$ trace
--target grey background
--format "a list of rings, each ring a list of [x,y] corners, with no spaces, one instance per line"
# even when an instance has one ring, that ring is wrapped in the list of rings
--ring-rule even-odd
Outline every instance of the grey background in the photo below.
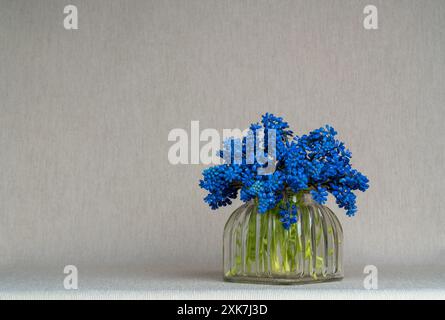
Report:
[[[216,270],[221,266],[223,225],[237,205],[212,212],[201,200],[205,194],[197,187],[203,165],[171,165],[168,161],[168,132],[175,127],[189,130],[190,120],[199,120],[202,128],[244,128],[268,111],[285,117],[298,135],[330,122],[353,153],[353,164],[371,179],[371,189],[358,197],[359,212],[355,218],[347,218],[343,211],[331,205],[341,220],[345,233],[345,264],[444,265],[445,244],[443,206],[444,179],[445,25],[445,1],[135,1],[12,1],[0,0],[0,267],[9,270],[25,267],[63,266],[67,265],[170,267]],[[379,8],[379,31],[367,31],[362,27],[364,5],[371,3]],[[63,6],[74,3],[79,8],[79,30],[68,31],[63,28]]]

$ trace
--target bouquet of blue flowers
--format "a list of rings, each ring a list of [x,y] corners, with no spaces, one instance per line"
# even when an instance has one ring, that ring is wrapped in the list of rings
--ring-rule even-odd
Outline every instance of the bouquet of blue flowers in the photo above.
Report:
[[[214,209],[228,205],[240,194],[240,199],[245,202],[252,200],[256,201],[259,215],[281,206],[281,210],[275,211],[282,214],[281,222],[286,230],[296,221],[296,215],[291,213],[297,209],[288,208],[290,202],[282,201],[290,194],[298,194],[302,192],[310,192],[314,200],[320,204],[325,204],[329,192],[334,196],[339,207],[345,209],[348,216],[352,216],[357,212],[355,190],[366,191],[369,186],[367,177],[352,167],[350,163],[351,153],[342,142],[336,139],[337,132],[332,127],[328,125],[301,136],[294,135],[289,126],[282,118],[266,113],[262,118],[260,123],[255,123],[250,126],[249,134],[241,138],[232,138],[225,141],[223,150],[219,153],[226,163],[208,168],[203,171],[203,178],[200,182],[200,187],[208,191],[208,195],[203,199]],[[249,151],[258,152],[260,147],[268,163],[252,157]],[[260,169],[265,169],[272,162],[275,171],[265,174]],[[240,161],[234,161],[235,154],[239,155]],[[256,134],[261,131],[261,135]],[[270,143],[272,138],[274,143]]]

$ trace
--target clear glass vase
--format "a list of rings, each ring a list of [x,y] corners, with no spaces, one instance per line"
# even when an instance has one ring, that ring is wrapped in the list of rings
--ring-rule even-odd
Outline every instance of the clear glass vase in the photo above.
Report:
[[[301,192],[287,197],[284,204],[288,203],[297,207],[297,222],[291,225],[289,229],[284,228],[279,216],[279,207],[262,214],[258,214],[256,201],[251,201],[243,205],[234,211],[225,225],[223,243],[224,277],[225,281],[259,283],[286,284],[320,282],[343,279],[342,250],[343,232],[339,220],[330,209],[315,202],[309,192]]]

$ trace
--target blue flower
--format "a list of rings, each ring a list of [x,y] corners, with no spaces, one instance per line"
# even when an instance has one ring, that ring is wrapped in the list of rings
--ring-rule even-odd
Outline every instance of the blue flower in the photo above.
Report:
[[[317,186],[316,189],[311,190],[311,194],[314,200],[320,204],[324,204],[327,201],[328,193],[327,189],[323,187],[319,186]]]
[[[280,217],[280,222],[282,222],[283,226],[285,229],[289,229],[291,225],[296,223],[298,219],[297,213],[298,213],[297,207],[295,204],[291,204],[288,202],[285,203],[280,206],[279,214],[281,218]]]
[[[239,140],[233,138],[224,142],[224,149],[220,151],[219,155],[229,161],[225,164],[208,168],[203,171],[203,178],[200,182],[200,187],[208,191],[208,195],[203,199],[214,209],[228,205],[240,194],[241,200],[245,202],[256,199],[258,204],[258,212],[262,214],[280,206],[278,213],[284,228],[288,229],[291,225],[297,221],[297,207],[287,203],[283,204],[283,194],[290,192],[295,193],[309,190],[314,200],[321,204],[325,204],[329,192],[333,195],[339,207],[345,209],[348,216],[352,216],[357,212],[355,190],[366,191],[369,187],[369,181],[367,177],[352,167],[350,161],[352,155],[342,142],[336,139],[337,133],[333,127],[327,125],[302,136],[294,136],[287,123],[282,118],[266,113],[262,118],[260,123],[255,123],[250,126],[251,134]],[[269,157],[274,156],[273,160],[275,164],[276,170],[273,174],[265,175],[258,174],[258,169],[266,165],[258,162],[248,151],[247,145],[257,146],[258,141],[264,145],[264,154]],[[276,142],[274,149],[269,150],[268,137],[268,130],[274,130]],[[256,134],[260,130],[264,130],[264,137],[260,142]],[[235,154],[242,156],[242,162],[233,161]]]

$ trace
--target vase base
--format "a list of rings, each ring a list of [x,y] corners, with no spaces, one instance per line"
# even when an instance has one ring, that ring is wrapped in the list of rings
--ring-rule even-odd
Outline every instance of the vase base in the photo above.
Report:
[[[310,276],[298,278],[287,277],[273,276],[251,276],[247,275],[231,276],[224,276],[224,281],[228,282],[243,283],[261,284],[282,285],[293,285],[306,284],[328,282],[339,281],[343,279],[343,275],[336,274],[328,276],[315,278]]]

